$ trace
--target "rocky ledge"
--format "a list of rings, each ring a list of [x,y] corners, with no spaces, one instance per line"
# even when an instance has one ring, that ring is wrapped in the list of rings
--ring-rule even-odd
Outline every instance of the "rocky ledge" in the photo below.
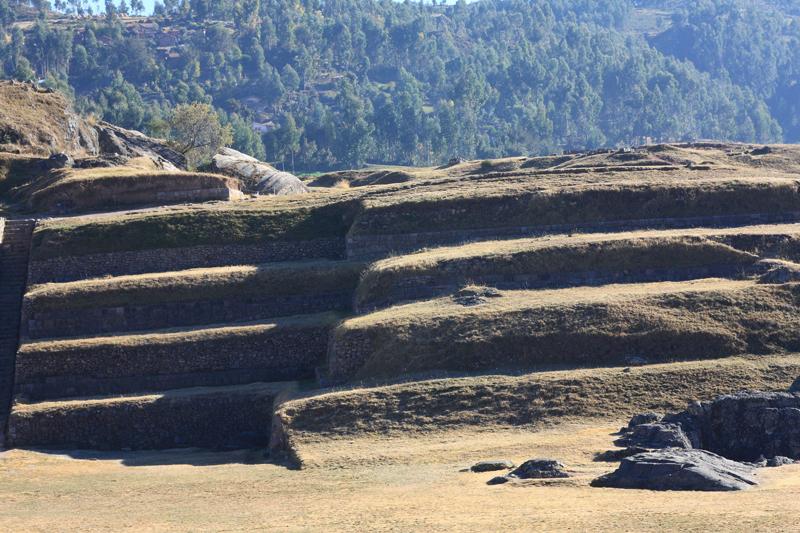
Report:
[[[648,413],[634,416],[614,444],[627,448],[619,456],[626,456],[617,470],[594,481],[593,486],[663,490],[739,490],[757,484],[751,473],[755,467],[791,465],[800,455],[800,393],[794,384],[790,392],[745,392],[721,396],[709,402],[692,402],[685,411],[664,416]]]

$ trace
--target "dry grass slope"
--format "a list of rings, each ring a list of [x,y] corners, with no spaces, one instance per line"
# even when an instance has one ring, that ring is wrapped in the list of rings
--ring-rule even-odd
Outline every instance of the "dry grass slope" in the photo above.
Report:
[[[311,369],[322,363],[321,357],[327,344],[328,332],[342,317],[336,312],[266,320],[259,322],[152,331],[146,333],[31,342],[21,345],[17,356],[15,381],[18,386],[76,379],[111,379],[139,376],[171,375],[276,366],[289,369],[307,366]],[[312,349],[318,347],[317,353]]]
[[[73,112],[70,105],[64,96],[56,92],[39,89],[31,84],[5,81],[0,84],[0,150],[46,156],[56,152],[66,152],[78,155],[84,152],[88,145],[96,144],[96,136],[84,121]]]
[[[288,295],[321,294],[354,290],[364,267],[363,263],[338,261],[314,261],[234,266],[93,279],[66,283],[53,283],[33,286],[25,296],[25,308],[37,311],[106,307],[151,305],[174,302],[203,301]]]
[[[680,410],[692,399],[709,399],[718,395],[745,389],[764,390],[786,390],[800,373],[800,358],[796,354],[783,356],[733,357],[716,361],[681,362],[630,368],[596,368],[542,372],[520,375],[491,375],[417,381],[390,385],[331,392],[318,391],[282,404],[277,412],[277,419],[285,438],[281,443],[301,452],[305,443],[333,437],[344,437],[360,434],[386,434],[427,431],[469,427],[487,429],[494,427],[525,426],[561,423],[586,417],[623,419],[638,412]]]
[[[486,371],[494,369],[527,369],[551,365],[592,366],[619,363],[629,357],[644,357],[650,362],[800,350],[798,301],[800,284],[757,285],[750,281],[711,280],[674,283],[657,283],[532,291],[501,291],[497,297],[488,297],[475,306],[450,297],[404,305],[347,320],[336,329],[329,353],[330,372],[335,379],[391,377],[436,370],[455,371]]]
[[[394,257],[373,263],[365,273],[358,289],[357,304],[359,308],[368,308],[377,304],[391,303],[393,294],[414,285],[433,286],[458,286],[476,282],[491,285],[512,283],[517,279],[523,288],[528,277],[532,282],[537,278],[548,279],[569,274],[590,273],[602,278],[604,274],[621,273],[631,274],[644,272],[651,269],[670,270],[725,266],[744,269],[757,261],[759,256],[716,241],[703,234],[687,235],[674,231],[637,233],[561,235],[539,238],[502,241],[486,241],[454,247],[444,247],[407,255]]]
[[[196,198],[200,200],[233,199],[241,197],[239,181],[229,177],[208,173],[168,171],[157,170],[152,161],[139,158],[124,166],[80,170],[66,169],[53,172],[47,179],[41,179],[32,183],[26,195],[29,208],[38,211],[67,210],[76,211],[94,209],[110,209],[133,205],[164,204],[183,202]]]

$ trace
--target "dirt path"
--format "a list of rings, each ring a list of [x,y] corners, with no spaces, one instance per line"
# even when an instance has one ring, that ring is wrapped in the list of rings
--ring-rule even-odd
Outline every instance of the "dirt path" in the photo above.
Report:
[[[57,455],[15,450],[0,455],[0,528],[4,531],[199,531],[442,531],[603,530],[628,531],[683,530],[785,531],[795,529],[800,511],[800,465],[759,471],[762,486],[742,493],[670,493],[590,488],[590,479],[613,468],[611,464],[592,461],[595,453],[609,448],[618,421],[564,426],[533,433],[514,430],[420,435],[399,439],[364,439],[325,441],[309,445],[305,452],[313,466],[301,472],[262,462],[257,451],[219,454],[180,451],[147,453]],[[515,486],[486,486],[491,475],[458,472],[476,460],[501,457],[519,461],[540,456],[562,459],[575,476],[571,480]]]

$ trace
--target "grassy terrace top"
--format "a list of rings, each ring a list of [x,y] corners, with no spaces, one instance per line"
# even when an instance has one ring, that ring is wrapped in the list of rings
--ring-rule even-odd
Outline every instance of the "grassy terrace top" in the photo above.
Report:
[[[357,295],[359,305],[370,305],[391,296],[393,287],[403,285],[403,280],[418,277],[430,283],[461,285],[470,280],[483,280],[483,276],[502,278],[517,276],[555,275],[589,271],[601,272],[641,271],[651,269],[675,269],[727,265],[744,267],[758,261],[758,256],[714,240],[714,236],[724,236],[726,230],[698,229],[681,232],[675,230],[630,232],[606,234],[555,235],[535,238],[495,241],[485,241],[458,246],[436,248],[415,253],[388,258],[372,264],[362,278]],[[800,236],[800,225],[785,225],[782,234],[794,234]],[[757,235],[776,230],[761,226],[761,232],[748,228]]]
[[[564,306],[573,306],[581,304],[611,303],[635,300],[651,296],[659,296],[671,294],[706,292],[734,291],[756,286],[755,281],[737,281],[718,279],[704,279],[695,281],[679,282],[661,282],[632,284],[606,285],[599,287],[579,287],[562,289],[499,291],[501,297],[488,298],[483,305],[465,306],[449,297],[402,305],[349,319],[339,327],[343,329],[356,329],[364,327],[390,325],[396,333],[405,325],[424,323],[429,321],[438,322],[454,317],[473,316],[488,324],[492,316],[500,317],[506,314],[533,308]]]
[[[482,291],[479,287],[448,297],[400,306],[346,320],[335,331],[329,362],[332,375],[346,379],[392,378],[434,371],[526,370],[568,366],[618,364],[627,356],[642,356],[653,362],[730,356],[747,353],[772,353],[800,350],[800,338],[795,334],[800,320],[797,310],[799,284],[766,285],[748,281],[708,279],[688,282],[665,282],[533,291]]]
[[[86,348],[114,349],[118,347],[165,345],[169,346],[179,343],[224,338],[252,336],[276,330],[306,329],[332,326],[343,317],[336,311],[316,314],[274,318],[258,321],[216,325],[207,325],[184,328],[172,328],[141,333],[129,333],[114,335],[105,335],[72,339],[45,340],[23,343],[20,347],[21,356],[30,353],[59,353],[66,350]]]
[[[706,176],[702,179],[685,179],[677,174],[668,180],[648,180],[648,174],[637,174],[626,180],[613,180],[575,185],[544,185],[534,177],[469,183],[426,190],[419,188],[400,194],[371,195],[365,199],[366,208],[357,218],[351,234],[373,235],[503,227],[590,224],[624,220],[715,216],[754,213],[774,213],[800,210],[800,191],[794,178],[784,177],[724,177]]]
[[[441,270],[443,275],[452,275],[453,271],[477,266],[470,262],[477,260],[493,261],[493,268],[497,268],[497,262],[510,261],[523,254],[553,249],[591,246],[595,245],[612,246],[616,243],[622,245],[629,243],[644,247],[651,243],[657,244],[682,241],[697,243],[738,235],[800,237],[800,223],[768,224],[721,228],[695,228],[580,234],[555,234],[532,238],[480,241],[461,245],[440,247],[388,258],[375,262],[369,269],[373,274],[404,271],[408,275],[421,274],[432,275],[435,270]],[[564,271],[575,266],[545,264],[529,265],[521,263],[522,272],[531,272],[531,266],[549,271]],[[737,257],[743,261],[754,255],[726,247],[730,252],[730,256],[721,256],[722,262]],[[662,266],[680,266],[682,258],[672,255]],[[634,268],[636,264],[619,264],[618,268]],[[703,258],[690,257],[689,263],[701,262]],[[583,265],[577,265],[579,269],[585,269]],[[596,258],[598,262],[606,258]]]
[[[135,203],[154,199],[151,195],[155,192],[165,192],[177,190],[222,189],[241,189],[238,180],[226,176],[208,173],[158,170],[148,159],[140,158],[130,161],[127,166],[107,167],[87,169],[64,169],[53,172],[49,179],[34,181],[27,192],[29,207],[38,210],[48,210],[63,205],[73,209],[95,209],[100,206],[108,207],[121,203]],[[146,195],[138,200],[137,195]]]
[[[279,240],[301,240],[363,234],[371,235],[524,226],[601,223],[606,221],[800,211],[800,193],[795,179],[800,170],[800,150],[792,147],[771,147],[766,155],[751,147],[728,145],[699,148],[684,145],[645,147],[638,153],[608,153],[538,158],[515,158],[482,162],[468,162],[445,168],[408,169],[408,181],[343,189],[315,188],[311,194],[292,197],[269,197],[250,201],[51,220],[40,224],[35,232],[32,253],[33,260],[107,252]]]
[[[243,298],[319,293],[324,294],[355,289],[364,266],[359,263],[336,261],[316,261],[312,262],[286,262],[271,264],[192,269],[184,271],[122,276],[34,286],[25,296],[26,305],[32,305],[36,310],[51,309],[75,309],[88,307],[144,305],[171,302]]]
[[[585,416],[599,417],[613,415],[622,417],[646,411],[680,410],[685,408],[687,398],[705,399],[747,388],[758,390],[785,390],[800,370],[800,358],[794,354],[783,356],[736,357],[709,361],[694,361],[633,367],[623,373],[620,368],[598,368],[540,372],[516,376],[486,375],[418,381],[368,388],[358,388],[298,398],[282,404],[277,412],[295,439],[327,437],[344,436],[374,432],[383,435],[394,432],[424,431],[468,426],[486,428],[499,425],[544,424]]]
[[[13,408],[17,415],[25,415],[33,413],[68,411],[74,409],[86,409],[110,407],[126,405],[143,405],[163,400],[168,401],[173,399],[190,398],[198,398],[219,396],[254,395],[264,395],[273,396],[287,389],[295,386],[295,382],[273,382],[219,387],[198,387],[172,390],[160,393],[122,395],[113,397],[92,397],[25,404],[18,401]]]
[[[39,260],[54,257],[131,250],[140,250],[214,244],[243,244],[276,240],[301,240],[318,238],[343,237],[351,225],[356,206],[354,196],[343,192],[334,191],[314,193],[300,196],[268,197],[248,201],[144,210],[124,213],[55,219],[39,223],[33,236],[32,259]]]

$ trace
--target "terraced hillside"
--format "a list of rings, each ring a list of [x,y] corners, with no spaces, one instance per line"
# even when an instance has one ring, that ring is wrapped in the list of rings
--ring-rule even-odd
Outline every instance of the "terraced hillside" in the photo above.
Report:
[[[266,444],[302,463],[303,441],[369,431],[420,430],[463,425],[528,425],[576,415],[595,416],[682,405],[687,396],[702,397],[745,387],[784,388],[800,373],[800,284],[800,147],[703,143],[545,157],[466,162],[439,168],[353,171],[319,178],[308,194],[40,220],[33,233],[15,369],[15,400],[7,430],[6,446],[99,448],[240,447]]]

